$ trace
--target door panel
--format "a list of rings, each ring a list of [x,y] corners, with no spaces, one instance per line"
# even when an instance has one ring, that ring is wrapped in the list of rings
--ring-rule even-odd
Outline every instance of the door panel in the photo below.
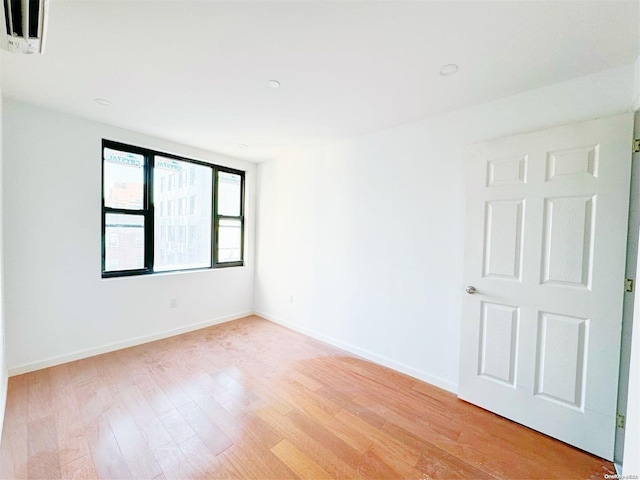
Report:
[[[459,397],[602,457],[612,459],[614,437],[631,153],[632,115],[623,115],[475,144],[467,150],[467,204],[465,234],[465,285],[475,286],[475,293],[463,295]]]
[[[519,308],[512,306],[483,302],[482,307],[479,370],[479,375],[511,387],[515,387],[516,355],[518,338],[517,334],[519,322]]]
[[[588,326],[589,320],[563,315],[541,312],[538,323],[538,344],[535,395],[561,404],[579,410],[584,408],[583,402],[585,381],[586,346],[588,342]]]
[[[520,281],[522,257],[522,239],[524,199],[488,202],[487,206],[485,230],[484,277],[495,277]]]
[[[544,199],[543,231],[542,268],[542,284],[552,286],[566,286],[591,289],[592,258],[591,249],[595,211],[595,196],[579,196],[577,197],[548,198]]]

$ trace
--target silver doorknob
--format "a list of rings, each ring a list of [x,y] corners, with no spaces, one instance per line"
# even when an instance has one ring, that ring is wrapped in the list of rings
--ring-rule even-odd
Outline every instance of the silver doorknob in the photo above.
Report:
[[[475,294],[477,290],[476,289],[474,286],[467,286],[465,290],[467,294]]]

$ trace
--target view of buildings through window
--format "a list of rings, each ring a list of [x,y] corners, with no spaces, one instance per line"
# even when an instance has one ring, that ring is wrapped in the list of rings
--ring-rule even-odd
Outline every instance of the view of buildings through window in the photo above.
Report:
[[[144,232],[145,220],[144,215],[137,215],[134,211],[142,211],[144,207],[144,191],[145,159],[143,155],[117,151],[112,149],[104,148],[104,178],[105,206],[117,209],[133,210],[132,214],[106,214],[105,223],[105,271],[131,270],[144,267],[145,248],[144,243]]]
[[[212,169],[208,167],[156,156],[154,174],[154,218],[155,240],[154,271],[177,270],[210,266],[212,221]]]
[[[149,202],[153,202],[153,262],[152,271],[157,272],[211,267],[213,263],[222,264],[242,261],[242,176],[233,172],[215,169],[211,166],[166,157],[156,154],[153,158],[152,187]],[[145,202],[145,180],[148,159],[143,155],[104,147],[103,151],[104,213],[104,272],[112,272],[145,269],[145,223],[150,211]],[[214,199],[214,173],[217,181],[217,199]],[[212,242],[216,242],[216,258],[212,259]],[[216,205],[217,215],[213,215],[212,206]],[[212,236],[217,231],[217,242]]]
[[[232,262],[241,260],[241,251],[240,247],[242,240],[241,204],[242,200],[241,187],[241,179],[240,175],[222,171],[218,171],[218,197],[217,212],[219,217],[218,236],[218,251],[217,249],[218,262]]]

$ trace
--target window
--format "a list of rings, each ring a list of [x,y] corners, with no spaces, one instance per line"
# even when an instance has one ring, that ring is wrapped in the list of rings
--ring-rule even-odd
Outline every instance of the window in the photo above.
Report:
[[[107,237],[107,247],[109,248],[113,248],[118,247],[118,233],[109,233]]]
[[[217,209],[216,216],[217,246],[215,259],[219,263],[230,263],[242,261],[243,227],[242,205],[243,177],[240,173],[217,170]]]
[[[119,143],[103,140],[102,276],[107,277],[243,265],[244,213],[244,172]]]

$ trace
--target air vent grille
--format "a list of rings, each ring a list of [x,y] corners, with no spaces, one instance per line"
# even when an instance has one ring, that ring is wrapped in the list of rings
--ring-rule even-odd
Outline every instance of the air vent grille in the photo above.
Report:
[[[44,47],[45,33],[47,20],[48,0],[3,0],[7,38],[7,48],[10,52],[28,54],[39,53],[43,53]]]

